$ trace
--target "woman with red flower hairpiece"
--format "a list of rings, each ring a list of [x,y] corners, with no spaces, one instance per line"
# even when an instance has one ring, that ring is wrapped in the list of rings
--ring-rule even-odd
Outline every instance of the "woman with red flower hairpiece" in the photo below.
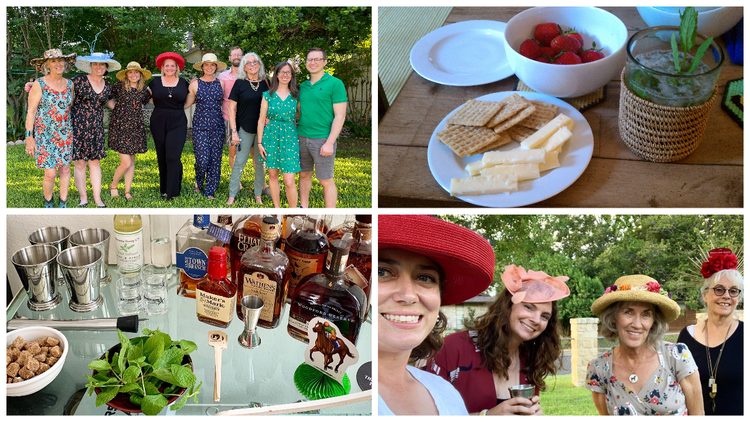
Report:
[[[737,269],[738,259],[729,249],[715,249],[709,252],[707,261],[702,264],[701,273],[705,279],[700,291],[707,310],[707,319],[682,329],[678,341],[687,345],[695,358],[703,388],[703,398],[706,415],[743,415],[743,382],[744,371],[743,364],[744,347],[743,322],[734,318],[734,311],[743,298],[742,291],[744,283],[742,274]]]

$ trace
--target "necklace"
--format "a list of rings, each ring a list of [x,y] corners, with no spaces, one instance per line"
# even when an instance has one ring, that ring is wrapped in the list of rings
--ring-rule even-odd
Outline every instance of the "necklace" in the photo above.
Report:
[[[729,325],[725,338],[723,342],[715,365],[713,365],[710,354],[708,326],[708,319],[705,323],[706,339],[706,351],[708,363],[709,375],[708,387],[711,389],[709,396],[712,400],[712,408],[715,413],[715,397],[717,393],[717,385],[716,380],[719,363],[731,329],[733,322]]]
[[[622,358],[624,362],[628,367],[628,368],[631,372],[631,374],[628,378],[629,381],[633,384],[637,383],[638,381],[638,377],[636,373],[636,370],[632,368],[628,362],[627,358],[621,353]]]
[[[258,89],[260,84],[260,81],[251,81],[249,78],[248,81],[249,82],[252,89],[257,92]],[[255,85],[253,85],[253,82],[255,82]]]
[[[172,98],[172,91],[174,87],[166,87],[168,91],[169,95],[168,94],[169,98]]]

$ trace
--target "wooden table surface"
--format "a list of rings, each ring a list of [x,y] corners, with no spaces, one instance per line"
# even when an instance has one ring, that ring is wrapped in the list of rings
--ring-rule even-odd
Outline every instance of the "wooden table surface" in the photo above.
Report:
[[[594,148],[592,160],[579,179],[563,192],[529,207],[599,207],[726,208],[743,207],[743,129],[720,106],[727,81],[743,78],[743,66],[730,63],[723,38],[719,43],[724,50],[726,58],[720,75],[719,94],[713,106],[704,138],[697,150],[685,159],[672,163],[653,163],[642,159],[630,151],[620,139],[618,127],[618,115],[620,87],[619,73],[606,87],[606,100],[583,113],[593,132]],[[453,87],[433,83],[413,72],[378,126],[378,207],[475,207],[473,205],[452,197],[435,181],[428,167],[427,148],[431,135],[438,124],[448,113],[468,100],[490,93],[513,90],[518,80],[515,75],[495,83],[470,87]],[[461,21],[486,19],[506,22],[525,8],[470,8],[456,7],[450,14],[444,25]],[[626,25],[629,35],[647,27],[635,8],[605,8],[620,18]]]

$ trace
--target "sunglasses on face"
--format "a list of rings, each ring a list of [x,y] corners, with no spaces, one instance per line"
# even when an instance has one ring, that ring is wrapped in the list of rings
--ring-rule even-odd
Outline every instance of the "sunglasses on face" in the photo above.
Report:
[[[715,295],[719,297],[723,296],[725,292],[728,292],[730,297],[734,298],[738,297],[741,292],[741,290],[735,287],[729,288],[731,289],[725,289],[727,288],[720,286],[718,286],[711,289],[713,290]]]

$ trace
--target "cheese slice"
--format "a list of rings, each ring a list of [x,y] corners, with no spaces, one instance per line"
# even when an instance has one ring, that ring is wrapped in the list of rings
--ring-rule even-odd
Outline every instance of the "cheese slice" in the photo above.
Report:
[[[481,170],[481,175],[491,175],[496,174],[500,175],[509,174],[516,174],[518,181],[535,179],[540,177],[540,173],[539,169],[540,165],[539,163],[534,163],[532,164],[499,165]]]
[[[466,172],[471,176],[475,176],[480,175],[480,171],[486,168],[486,167],[482,160],[479,160],[468,164],[465,168]]]
[[[573,119],[561,113],[536,132],[521,142],[521,146],[520,148],[529,150],[536,148],[550,137],[562,127],[565,126],[572,132],[575,125]]]
[[[540,164],[539,165],[539,171],[541,172],[559,167],[560,167],[559,159],[557,150],[547,152],[545,156],[545,162]]]
[[[557,150],[572,136],[572,132],[565,126],[563,126],[556,132],[545,141],[537,147],[543,148],[546,152]]]
[[[465,178],[453,178],[451,181],[451,187],[450,192],[451,196],[468,195],[474,195],[493,194],[513,191],[517,190],[517,185],[518,177],[514,174],[508,175],[494,175],[480,176]]]
[[[540,163],[544,162],[545,150],[543,149],[537,149],[525,150],[518,148],[507,151],[491,151],[484,154],[482,161],[486,167],[502,164],[517,164]]]

